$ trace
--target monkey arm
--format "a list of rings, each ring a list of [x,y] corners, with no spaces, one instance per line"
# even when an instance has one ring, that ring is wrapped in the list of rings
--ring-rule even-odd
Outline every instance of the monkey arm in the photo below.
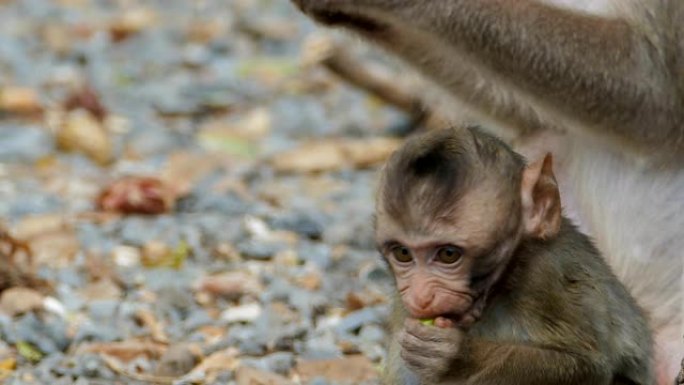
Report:
[[[606,361],[602,362],[602,355],[591,351],[588,344],[577,340],[578,337],[564,336],[562,344],[546,345],[522,344],[498,341],[491,341],[472,336],[457,328],[442,328],[423,325],[415,320],[406,320],[404,329],[399,332],[397,339],[401,348],[400,356],[407,367],[417,374],[423,384],[453,385],[457,384],[480,385],[506,383],[524,383],[528,385],[606,385],[612,375]],[[573,350],[563,348],[572,345]]]
[[[492,342],[469,337],[464,343],[462,351],[453,364],[453,372],[449,374],[455,382],[461,384],[458,380],[470,385],[504,383],[518,383],[516,379],[523,380],[526,385],[590,385],[608,384],[612,374],[607,371],[607,367],[596,354],[589,352],[570,352],[555,348]],[[445,385],[451,383],[447,381]]]
[[[468,82],[467,73],[455,63],[471,61],[471,68],[483,68],[502,83],[521,91],[537,104],[563,117],[572,126],[586,127],[598,134],[616,137],[639,148],[650,150],[671,146],[681,151],[684,147],[684,106],[676,85],[676,71],[662,52],[657,50],[659,36],[646,35],[624,20],[593,16],[561,9],[531,0],[423,0],[300,0],[303,9],[330,24],[340,24],[356,30],[395,51],[442,82],[451,91],[460,96],[469,91],[480,92],[476,84],[463,91],[455,89]],[[488,109],[497,109],[495,101],[478,105]],[[407,37],[413,39],[407,43],[401,41]],[[412,42],[416,47],[404,47]]]

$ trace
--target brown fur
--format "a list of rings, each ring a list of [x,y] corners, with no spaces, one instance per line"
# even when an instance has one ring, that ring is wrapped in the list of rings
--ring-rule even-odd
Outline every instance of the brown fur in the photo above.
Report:
[[[591,234],[612,268],[649,314],[656,335],[656,351],[660,385],[671,384],[680,367],[684,329],[684,237],[680,237],[684,222],[684,88],[684,3],[680,0],[362,0],[293,0],[303,11],[322,22],[351,29],[402,58],[433,80],[445,93],[439,93],[440,113],[453,115],[454,121],[481,122],[507,140],[516,150],[535,160],[545,152],[552,152],[566,214]]]
[[[531,165],[524,171],[522,159],[501,142],[477,130],[450,129],[414,138],[395,154],[384,171],[378,197],[376,235],[380,250],[394,269],[390,254],[383,246],[387,241],[410,245],[433,239],[464,246],[465,256],[461,266],[468,271],[467,282],[457,286],[485,302],[474,323],[451,330],[405,324],[412,316],[398,297],[392,317],[393,334],[388,357],[385,384],[444,384],[607,385],[630,384],[651,385],[654,381],[651,363],[652,341],[644,315],[624,287],[613,274],[590,240],[564,218],[552,232],[542,236],[534,226],[528,230],[524,224],[529,219],[518,191],[527,189],[535,205],[557,199],[557,194],[539,193],[539,185],[551,190],[555,184],[543,178],[552,178],[551,164]],[[429,186],[440,192],[439,180],[454,184],[462,190],[439,204],[423,205],[411,191],[431,179],[432,173],[412,175],[414,160],[426,157],[453,164],[441,165],[459,176],[470,175],[467,188],[458,183],[458,178],[433,180]],[[424,211],[444,206],[450,207],[451,221],[418,230],[410,223],[420,221],[425,217],[434,218],[434,212]],[[554,216],[561,217],[552,204],[535,207],[550,214],[541,216],[543,222],[555,222]],[[391,214],[399,202],[421,208],[414,210],[404,209],[400,221]],[[446,148],[435,143],[447,143],[459,156],[443,154]],[[460,268],[449,275],[452,282],[463,276]],[[399,185],[404,194],[400,197],[387,192]],[[509,203],[497,206],[497,197],[507,197]],[[521,183],[532,172],[530,187]],[[387,197],[403,200],[388,205]],[[403,275],[397,275],[397,283],[403,286]],[[483,215],[484,207],[495,208]],[[482,184],[488,185],[486,191],[479,188]],[[433,167],[437,176],[441,167]],[[407,372],[407,366],[417,373]]]

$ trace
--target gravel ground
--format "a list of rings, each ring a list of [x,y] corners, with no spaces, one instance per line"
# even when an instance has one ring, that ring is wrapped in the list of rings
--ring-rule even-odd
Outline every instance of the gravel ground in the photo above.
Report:
[[[139,383],[216,384],[375,384],[383,356],[390,279],[373,246],[371,221],[375,180],[379,165],[397,141],[382,135],[402,123],[402,116],[334,78],[323,70],[302,65],[299,52],[306,39],[321,33],[286,0],[180,1],[12,0],[0,1],[0,219],[11,240],[30,246],[32,258],[0,246],[3,258],[0,305],[0,376],[6,384],[135,384]]]

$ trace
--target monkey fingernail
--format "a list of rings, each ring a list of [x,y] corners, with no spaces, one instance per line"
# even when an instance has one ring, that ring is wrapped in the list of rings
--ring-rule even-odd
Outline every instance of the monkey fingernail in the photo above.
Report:
[[[441,328],[451,328],[455,327],[455,323],[450,318],[442,317],[437,317],[434,321],[434,325]]]

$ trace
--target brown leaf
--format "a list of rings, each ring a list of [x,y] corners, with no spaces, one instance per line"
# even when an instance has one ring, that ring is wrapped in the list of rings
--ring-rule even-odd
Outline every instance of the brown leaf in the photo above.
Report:
[[[138,357],[143,356],[152,359],[159,359],[167,349],[166,345],[153,342],[132,340],[114,342],[92,343],[83,344],[76,349],[76,355],[87,353],[105,354],[114,357],[123,362],[128,362]]]
[[[188,27],[186,33],[186,39],[193,42],[204,44],[226,35],[227,25],[223,20],[217,19],[215,20],[197,20],[192,22]]]
[[[321,275],[319,271],[311,271],[295,279],[296,284],[301,287],[310,291],[315,291],[320,289],[322,283],[322,279]]]
[[[239,351],[235,348],[232,347],[227,349],[218,351],[213,353],[200,362],[190,373],[201,373],[206,380],[207,378],[207,383],[211,383],[210,379],[220,372],[235,370],[239,363],[238,354],[239,356]]]
[[[280,375],[274,373],[263,371],[250,367],[242,366],[237,370],[236,377],[237,385],[287,385],[294,384],[290,380]]]
[[[378,372],[371,361],[366,357],[359,355],[355,355],[337,359],[301,361],[296,365],[295,372],[298,373],[304,383],[308,382],[317,377],[322,377],[334,383],[342,383],[355,384],[366,381],[375,380],[378,378]]]
[[[64,102],[64,109],[68,111],[82,109],[87,111],[98,120],[102,122],[108,114],[106,107],[102,103],[100,97],[92,87],[86,85],[76,90],[68,96]]]
[[[306,143],[295,149],[278,154],[271,159],[271,163],[276,171],[290,173],[307,173],[333,171],[347,167],[366,168],[384,162],[392,152],[396,150],[400,144],[400,140],[392,138],[372,138],[368,139],[349,139],[327,140]]]
[[[181,268],[191,251],[189,245],[182,239],[174,249],[165,244],[157,241],[153,241],[146,244],[143,248],[143,254],[141,260],[143,266],[152,268],[167,267],[177,269]]]
[[[114,282],[110,279],[103,279],[87,285],[82,289],[80,291],[81,295],[88,300],[101,300],[110,299],[115,300],[120,299],[123,293],[121,288]]]
[[[96,162],[101,165],[106,165],[113,161],[113,150],[111,141],[108,133],[100,121],[88,111],[83,109],[79,109],[68,112],[57,133],[57,143],[63,150],[73,152],[79,152],[84,154]]]
[[[149,214],[147,215],[159,214],[171,211],[175,203],[176,195],[173,189],[167,184],[157,178],[149,177],[126,177],[116,181],[102,191],[97,200],[97,204],[98,208],[104,211],[115,212],[126,214]]]
[[[43,295],[37,291],[29,288],[21,287],[14,287],[3,291],[0,300],[0,308],[5,313],[11,316],[13,316],[29,312],[35,310],[43,309]]]
[[[9,113],[26,115],[39,113],[43,109],[39,98],[38,93],[35,89],[26,87],[17,87],[12,86],[0,88],[0,111],[10,112]]]
[[[246,294],[257,294],[262,290],[262,286],[259,280],[250,274],[239,271],[229,272],[211,276],[204,277],[199,283],[199,290],[209,293],[216,296],[231,298],[238,298]]]
[[[176,152],[169,156],[164,168],[160,174],[160,179],[168,184],[173,186],[174,190],[179,197],[190,193],[195,184],[210,173],[226,163],[225,157],[219,155],[215,156],[204,154],[199,154],[187,152]]]
[[[346,301],[346,308],[351,311],[359,310],[366,307],[366,304],[364,300],[358,293],[354,292],[350,292],[347,294]]]
[[[72,228],[69,220],[63,214],[37,214],[23,217],[12,229],[12,234],[19,239],[28,240],[53,232],[59,232],[65,230],[69,230]]]
[[[153,10],[145,8],[136,8],[127,10],[116,19],[112,21],[109,27],[110,36],[115,43],[126,39],[133,35],[137,34],[153,25],[157,19],[157,15]]]
[[[169,340],[165,332],[163,324],[157,320],[156,316],[150,310],[144,309],[140,309],[135,312],[135,317],[137,321],[148,329],[153,341],[161,343],[168,343]]]
[[[35,263],[38,265],[46,265],[54,267],[62,267],[72,262],[74,258],[81,248],[80,242],[72,228],[46,233],[35,237],[29,241]]]

